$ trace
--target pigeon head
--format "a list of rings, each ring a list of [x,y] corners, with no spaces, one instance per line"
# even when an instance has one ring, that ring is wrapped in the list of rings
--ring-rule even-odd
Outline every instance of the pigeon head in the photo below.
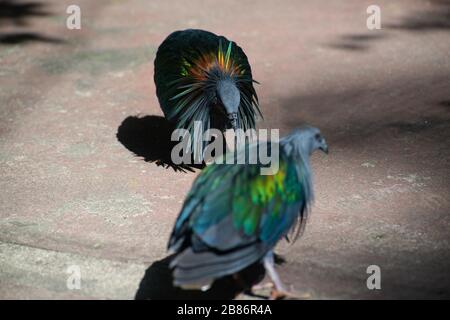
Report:
[[[302,157],[311,155],[315,150],[320,150],[327,154],[328,154],[328,146],[326,142],[319,129],[311,126],[306,125],[300,127],[296,129],[290,134],[284,138],[279,142],[284,146],[286,151],[290,154],[293,152]]]
[[[236,129],[238,125],[237,121],[238,117],[238,113],[240,102],[240,92],[236,85],[234,80],[230,78],[220,79],[217,83],[216,90],[218,100],[226,113],[229,121],[233,129]]]

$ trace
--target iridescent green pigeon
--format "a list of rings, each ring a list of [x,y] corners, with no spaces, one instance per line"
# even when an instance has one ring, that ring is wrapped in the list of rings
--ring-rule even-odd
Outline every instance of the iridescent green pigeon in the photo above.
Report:
[[[197,287],[207,289],[215,279],[228,275],[233,275],[256,262],[262,262],[275,287],[273,294],[280,297],[286,292],[275,270],[273,260],[273,249],[280,239],[293,235],[294,241],[303,229],[308,210],[313,199],[312,176],[309,161],[311,153],[318,149],[328,152],[327,145],[318,128],[303,126],[273,144],[271,148],[279,148],[278,171],[268,175],[261,175],[262,164],[212,164],[204,169],[194,182],[175,224],[168,246],[176,255],[171,264],[175,285],[187,288]],[[261,147],[261,143],[248,146],[242,150],[250,150]]]
[[[199,129],[205,132],[210,128],[215,128],[223,131],[228,128],[248,130],[255,127],[256,116],[261,114],[259,108],[257,95],[253,85],[252,71],[246,55],[242,49],[234,42],[210,32],[196,29],[172,32],[159,46],[154,63],[154,78],[157,94],[161,108],[166,118],[178,128],[188,129],[193,140],[193,153],[195,158],[199,160],[206,145],[202,139],[202,135],[194,135],[195,122],[199,123]]]

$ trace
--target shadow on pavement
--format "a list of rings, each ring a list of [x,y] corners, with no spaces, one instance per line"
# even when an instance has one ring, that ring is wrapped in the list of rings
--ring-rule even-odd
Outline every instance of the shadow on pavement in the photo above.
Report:
[[[368,31],[368,33],[343,35],[336,42],[328,44],[332,48],[344,50],[364,52],[370,48],[370,43],[381,40],[387,37],[389,31],[396,30],[414,32],[421,32],[447,30],[450,29],[450,0],[432,0],[430,3],[430,9],[424,12],[422,11],[415,12],[402,19],[399,23],[392,23],[382,24],[382,30]]]
[[[193,172],[196,169],[200,169],[204,167],[203,165],[194,164],[190,165],[184,164],[178,165],[173,163],[171,159],[171,150],[178,142],[171,141],[171,135],[175,127],[167,121],[164,117],[151,115],[142,117],[134,116],[130,116],[125,119],[118,128],[117,138],[125,147],[136,155],[142,157],[148,162],[155,162],[158,166],[162,166],[166,168],[172,168],[176,171],[180,171],[184,172],[189,171]]]
[[[45,4],[38,2],[17,2],[13,0],[4,0],[0,2],[0,26],[5,22],[10,22],[18,26],[27,26],[28,24],[27,18],[36,17],[43,17],[51,15],[45,8]]]
[[[450,100],[445,100],[440,102],[439,101],[439,106],[443,107],[444,108],[450,108]]]
[[[60,39],[46,36],[35,33],[26,32],[24,33],[16,33],[0,34],[0,44],[11,45],[23,43],[34,42],[40,42],[54,44],[61,44],[65,42]]]
[[[47,17],[52,15],[46,8],[45,4],[41,2],[17,2],[13,0],[4,0],[0,2],[0,27],[11,25],[19,27],[25,27],[30,25],[30,19],[38,17]],[[0,33],[0,45],[14,45],[23,43],[38,42],[53,44],[65,43],[62,39],[46,36],[35,32],[25,31],[27,32],[16,32]]]
[[[184,290],[178,287],[174,287],[172,283],[173,279],[169,265],[174,256],[173,254],[163,259],[156,261],[147,269],[134,298],[137,300],[160,300],[169,299],[173,300],[200,299],[206,300],[210,299],[232,299],[245,290],[241,285],[236,282],[232,276],[228,276],[215,281],[210,289],[206,291],[194,290]],[[239,273],[240,278],[247,284],[246,287],[249,288],[263,279],[265,274],[264,268],[261,264],[257,263],[250,266]]]
[[[300,123],[306,122],[320,127],[324,134],[329,136],[330,144],[343,146],[350,142],[352,147],[364,145],[368,139],[378,135],[382,132],[389,130],[389,134],[394,138],[411,134],[426,134],[430,136],[438,134],[442,137],[449,137],[450,117],[448,111],[450,100],[435,100],[436,88],[423,86],[419,83],[408,83],[404,82],[395,87],[400,92],[421,92],[420,98],[396,98],[382,97],[384,92],[393,89],[381,87],[374,89],[361,88],[334,92],[301,95],[288,98],[282,101],[280,108],[283,112],[281,117],[284,125],[288,128],[295,128]],[[427,148],[438,149],[441,141],[435,141],[436,144],[427,144]],[[432,82],[439,81],[440,77],[428,79]],[[350,106],[354,110],[350,113],[344,111]],[[370,119],[365,115],[371,114]]]
[[[338,42],[330,44],[331,48],[347,50],[354,51],[365,51],[370,48],[370,43],[374,41],[380,40],[387,37],[387,33],[374,33],[370,34],[354,34],[344,35],[339,38]]]
[[[423,11],[417,12],[415,14],[408,17],[398,24],[387,25],[387,27],[390,28],[411,31],[423,31],[446,30],[450,29],[450,0],[434,0],[430,2],[431,7],[432,8],[424,12]]]

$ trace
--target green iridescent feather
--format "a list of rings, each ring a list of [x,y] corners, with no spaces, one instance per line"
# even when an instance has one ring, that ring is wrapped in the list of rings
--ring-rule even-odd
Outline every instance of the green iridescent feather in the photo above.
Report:
[[[271,175],[261,175],[261,165],[239,165],[213,164],[204,169],[195,181],[185,202],[184,209],[189,208],[182,211],[177,222],[175,230],[181,227],[184,221],[189,218],[189,225],[199,236],[206,230],[231,215],[234,228],[245,236],[255,236],[261,240],[270,242],[284,235],[290,228],[304,202],[301,181],[298,177],[295,161],[281,154],[278,173]],[[197,210],[191,208],[197,206]]]

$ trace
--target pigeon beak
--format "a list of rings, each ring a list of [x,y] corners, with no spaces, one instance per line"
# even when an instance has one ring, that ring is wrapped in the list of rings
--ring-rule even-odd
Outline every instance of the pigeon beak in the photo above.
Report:
[[[325,139],[319,148],[326,154],[330,153],[329,152],[328,146],[326,142],[325,143]]]
[[[237,121],[238,117],[237,113],[229,113],[228,115],[227,113],[228,119],[229,121],[233,130],[236,130],[237,128]]]

